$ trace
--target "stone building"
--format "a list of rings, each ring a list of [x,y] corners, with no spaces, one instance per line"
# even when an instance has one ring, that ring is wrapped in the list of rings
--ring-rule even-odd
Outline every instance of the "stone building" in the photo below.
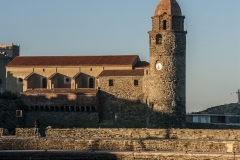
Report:
[[[20,46],[19,45],[15,45],[12,43],[10,44],[0,44],[0,93],[3,93],[5,91],[6,87],[6,68],[5,68],[6,66],[11,60],[17,56],[19,56],[19,50]]]
[[[150,62],[141,61],[138,55],[87,56],[35,56],[27,57],[21,56],[17,57],[10,63],[6,66],[7,74],[7,82],[6,89],[13,92],[19,92],[23,101],[25,106],[23,116],[26,120],[26,122],[31,121],[35,118],[42,119],[44,124],[58,127],[57,122],[64,118],[63,127],[73,126],[78,127],[82,127],[85,122],[93,122],[90,127],[145,127],[154,128],[185,127],[185,110],[186,46],[186,31],[184,31],[184,17],[178,4],[175,0],[161,0],[158,5],[152,18],[152,29],[149,33],[150,39]],[[81,119],[73,118],[85,113],[93,114]],[[72,115],[66,118],[68,114]],[[73,123],[72,119],[76,120]],[[69,124],[76,123],[73,125]]]

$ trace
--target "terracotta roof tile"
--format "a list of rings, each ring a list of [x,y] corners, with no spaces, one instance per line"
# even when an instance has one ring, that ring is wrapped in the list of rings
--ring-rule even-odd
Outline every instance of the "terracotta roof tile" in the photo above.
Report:
[[[139,69],[137,70],[106,70],[102,71],[99,75],[99,77],[110,76],[144,76],[144,71],[143,69]]]
[[[7,66],[7,67],[26,66],[86,66],[111,65],[132,65],[134,62],[138,57],[138,55],[112,55],[108,56],[19,56],[13,59]]]
[[[133,67],[136,68],[144,68],[149,66],[149,63],[145,61],[141,61],[137,62],[137,64]]]
[[[38,89],[28,90],[24,92],[20,93],[23,94],[36,94],[34,93],[41,94],[51,93],[64,94],[72,93],[79,94],[95,94],[99,91],[97,89],[91,88],[85,88],[77,89],[61,88],[57,88],[53,89]]]

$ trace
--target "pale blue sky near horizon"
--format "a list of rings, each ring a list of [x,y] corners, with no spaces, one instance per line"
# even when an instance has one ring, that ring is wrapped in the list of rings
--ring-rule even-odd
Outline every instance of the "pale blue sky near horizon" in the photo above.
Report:
[[[69,1],[65,0],[44,0],[40,1],[24,0],[0,0],[1,13],[0,34],[0,44],[7,44],[11,43],[20,44],[20,52],[21,56],[90,55],[107,55],[138,54],[141,60],[149,61],[149,37],[147,32],[151,30],[151,18],[159,1],[160,0],[73,0]],[[240,75],[239,71],[240,65],[240,0],[177,0],[185,17],[185,30],[188,30],[187,39],[187,112],[199,111],[213,106],[237,102],[237,90],[240,89]]]

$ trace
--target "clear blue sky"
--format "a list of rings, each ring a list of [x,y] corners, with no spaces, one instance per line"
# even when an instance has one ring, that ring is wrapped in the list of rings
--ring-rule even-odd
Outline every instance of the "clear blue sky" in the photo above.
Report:
[[[142,60],[149,61],[149,42],[148,31],[151,30],[151,17],[159,0],[34,0],[0,0],[1,12],[0,35],[0,43],[5,44],[11,43],[20,44],[21,49],[20,53],[22,56],[49,55],[107,55],[130,54],[138,54]],[[236,92],[240,87],[240,0],[177,0],[182,9],[182,13],[186,16],[185,23],[185,28],[188,32],[187,37],[187,111],[199,111],[217,105],[237,102],[237,97]]]

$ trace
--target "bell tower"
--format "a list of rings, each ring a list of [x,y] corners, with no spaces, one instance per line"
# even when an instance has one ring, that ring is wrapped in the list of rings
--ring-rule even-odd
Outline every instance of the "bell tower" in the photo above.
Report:
[[[148,127],[159,128],[185,128],[186,104],[186,36],[187,32],[184,29],[184,21],[185,17],[182,15],[181,10],[178,3],[174,0],[161,0],[157,6],[155,12],[154,16],[152,18],[152,30],[148,32],[150,40],[150,65],[148,73],[148,104],[152,111],[152,113],[148,121]]]

